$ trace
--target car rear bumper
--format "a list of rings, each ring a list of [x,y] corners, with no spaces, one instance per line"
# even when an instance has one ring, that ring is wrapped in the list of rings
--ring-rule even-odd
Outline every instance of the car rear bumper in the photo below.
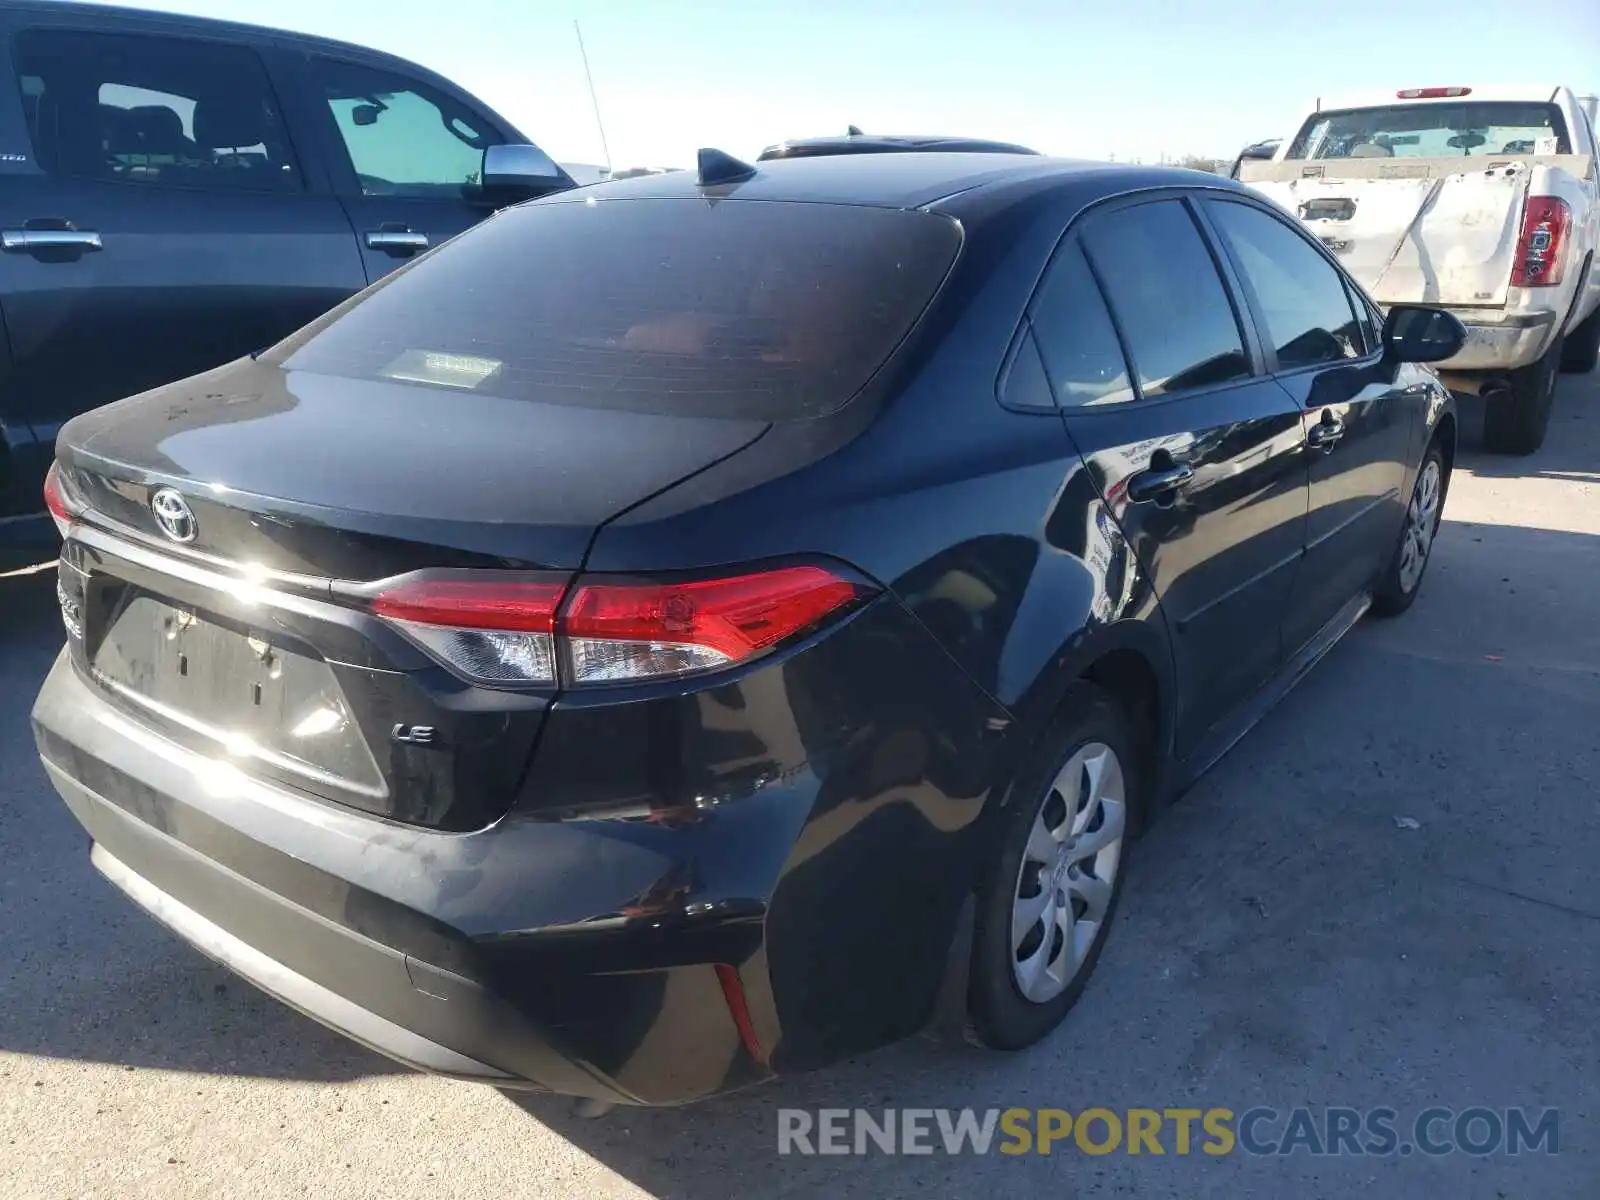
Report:
[[[33,713],[35,736],[48,777],[93,841],[92,864],[141,907],[199,950],[292,1007],[367,1046],[416,1069],[464,1079],[635,1104],[674,1104],[761,1080],[772,1071],[740,1036],[715,963],[749,963],[761,944],[761,905],[729,905],[629,936],[621,911],[637,877],[662,866],[647,833],[618,822],[508,821],[472,836],[413,830],[268,785],[152,734],[85,681],[64,652],[48,676]],[[607,872],[619,897],[612,911],[558,912],[524,881],[573,868]],[[758,1024],[772,1012],[757,957],[746,1002]]]
[[[1540,360],[1548,350],[1556,330],[1557,314],[1552,312],[1488,315],[1484,310],[1452,309],[1467,328],[1467,340],[1461,353],[1436,367],[1443,375],[1462,374],[1495,375],[1526,366]],[[1477,391],[1469,381],[1466,385],[1455,390]]]
[[[607,724],[598,712],[558,712],[526,786],[557,808],[526,798],[492,826],[467,834],[407,825],[303,793],[161,736],[62,651],[33,708],[34,738],[51,781],[91,837],[93,865],[139,905],[206,954],[305,1014],[406,1065],[459,1078],[634,1104],[678,1104],[829,1062],[915,1032],[934,1014],[950,961],[1004,720],[897,603],[876,604],[834,635],[721,686],[715,704],[695,691],[627,706],[641,726]],[[575,814],[571,800],[587,774],[591,789],[618,785],[593,760],[657,760],[650,753],[617,754],[615,745],[658,742],[667,727],[767,766],[756,784],[662,811],[646,803]],[[877,646],[903,667],[874,671],[851,693],[833,689],[839,660],[861,661]],[[698,733],[702,708],[726,728]]]

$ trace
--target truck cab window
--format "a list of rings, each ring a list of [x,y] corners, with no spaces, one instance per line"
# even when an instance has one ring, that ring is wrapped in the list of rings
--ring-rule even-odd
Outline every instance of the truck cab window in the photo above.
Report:
[[[1551,103],[1492,101],[1441,102],[1433,101],[1317,113],[1306,122],[1286,157],[1293,159],[1499,156],[1509,154],[1542,155],[1569,153],[1572,147],[1560,109]]]
[[[29,131],[40,166],[50,173],[134,184],[267,191],[299,190],[301,181],[263,66],[255,54],[245,47],[144,36],[27,29],[16,38],[14,51]]]
[[[394,74],[331,60],[318,60],[315,64],[325,100],[343,142],[363,195],[458,199],[472,194],[480,185],[484,149],[504,141],[484,118],[422,83]]]

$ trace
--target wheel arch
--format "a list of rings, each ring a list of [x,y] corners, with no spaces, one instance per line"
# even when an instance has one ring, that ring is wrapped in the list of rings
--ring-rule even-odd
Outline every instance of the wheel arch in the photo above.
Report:
[[[1141,815],[1147,819],[1165,795],[1177,707],[1172,655],[1159,609],[1152,608],[1147,619],[1130,618],[1080,633],[1064,645],[1014,709],[1016,748],[1010,759],[1012,780],[1025,768],[1059,712],[1083,684],[1093,685],[1115,700],[1135,726],[1148,776],[1146,792],[1141,798]],[[1012,798],[1008,786],[1001,804],[1009,804]]]

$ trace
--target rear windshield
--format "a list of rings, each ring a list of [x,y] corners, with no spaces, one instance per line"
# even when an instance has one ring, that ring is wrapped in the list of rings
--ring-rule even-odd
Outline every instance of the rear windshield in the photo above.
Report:
[[[1532,102],[1461,102],[1405,104],[1319,113],[1308,120],[1291,147],[1288,159],[1307,159],[1537,155],[1570,153],[1570,144],[1560,110],[1555,104]]]
[[[960,228],[943,216],[878,208],[802,203],[650,198],[539,203],[506,210],[284,342],[263,357],[292,369],[455,389],[509,398],[667,414],[776,419],[815,415],[840,406],[860,389],[909,331],[945,278],[960,247]]]

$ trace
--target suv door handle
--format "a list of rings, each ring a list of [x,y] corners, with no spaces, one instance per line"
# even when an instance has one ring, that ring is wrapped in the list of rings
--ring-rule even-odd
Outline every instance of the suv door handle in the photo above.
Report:
[[[1127,496],[1131,503],[1159,502],[1166,499],[1193,479],[1195,470],[1188,464],[1176,464],[1169,467],[1153,468],[1139,473],[1130,478],[1127,485]]]
[[[60,250],[99,251],[103,249],[102,235],[94,231],[71,229],[23,229],[0,229],[0,249],[10,253],[35,253],[45,250]]]
[[[430,240],[426,233],[414,231],[403,225],[385,225],[374,231],[368,231],[365,235],[366,246],[370,249],[381,250],[396,256],[410,255],[429,248]]]
[[[1306,437],[1308,446],[1319,449],[1326,453],[1330,452],[1346,432],[1344,423],[1330,412],[1324,412],[1321,419],[1308,430]]]

